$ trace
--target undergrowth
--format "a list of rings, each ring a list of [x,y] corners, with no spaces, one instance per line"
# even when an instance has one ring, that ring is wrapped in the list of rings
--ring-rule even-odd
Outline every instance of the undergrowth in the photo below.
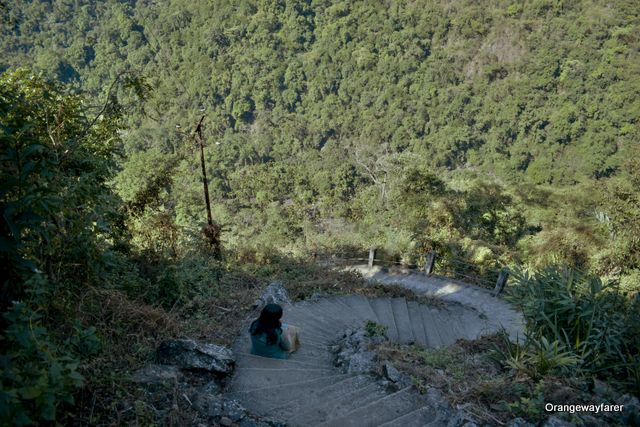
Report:
[[[379,365],[391,361],[396,368],[409,376],[419,391],[424,392],[429,388],[437,388],[454,407],[461,407],[480,421],[489,425],[504,425],[517,416],[533,423],[538,423],[552,414],[581,425],[585,422],[577,415],[545,412],[544,403],[563,404],[597,404],[604,403],[615,404],[620,402],[621,392],[608,387],[608,393],[597,393],[593,391],[593,384],[588,378],[567,376],[551,371],[535,378],[510,366],[503,356],[506,349],[506,338],[498,334],[472,341],[460,340],[453,346],[427,349],[417,345],[408,346],[384,342],[377,348]],[[625,413],[608,413],[598,415],[599,421],[605,425],[626,425]]]

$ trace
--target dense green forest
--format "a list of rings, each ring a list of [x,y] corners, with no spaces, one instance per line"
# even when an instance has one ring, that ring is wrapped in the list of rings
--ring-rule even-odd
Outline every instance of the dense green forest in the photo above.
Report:
[[[0,1],[0,89],[2,137],[2,274],[10,279],[2,287],[4,342],[21,350],[14,362],[25,376],[35,354],[46,354],[49,370],[34,380],[39,386],[0,394],[1,403],[35,400],[22,411],[51,419],[59,399],[72,403],[71,389],[82,382],[77,364],[99,351],[91,321],[74,311],[79,298],[95,305],[101,299],[144,302],[159,320],[177,304],[191,314],[207,298],[221,297],[206,284],[230,285],[222,278],[206,279],[207,270],[226,271],[242,283],[247,278],[230,265],[279,263],[278,258],[308,259],[314,254],[364,255],[371,246],[404,263],[421,263],[428,251],[437,250],[442,265],[464,258],[476,276],[493,266],[540,268],[561,262],[601,278],[627,296],[640,290],[640,8],[635,0],[603,2],[583,0],[374,2],[317,0],[249,1]],[[205,156],[214,218],[222,227],[223,261],[208,258],[200,230],[206,222],[198,150],[192,135],[200,116],[204,115]],[[31,321],[47,322],[64,315],[80,319],[55,333],[39,328],[42,338],[31,344],[23,337]],[[3,383],[19,384],[20,378],[3,378]],[[40,380],[57,386],[49,390]]]
[[[151,91],[142,111],[126,116],[127,125],[122,137],[126,155],[114,183],[121,198],[137,207],[132,227],[141,233],[140,244],[156,241],[147,237],[149,223],[171,224],[170,229],[156,228],[164,245],[178,248],[180,239],[197,233],[204,217],[195,155],[186,136],[204,110],[208,159],[215,218],[225,226],[227,244],[260,252],[279,251],[296,255],[377,245],[412,262],[434,247],[469,257],[532,261],[555,256],[603,274],[637,269],[637,243],[625,241],[633,183],[634,166],[624,162],[634,156],[640,130],[640,66],[637,4],[631,1],[605,5],[593,1],[537,1],[522,4],[505,2],[397,2],[387,5],[370,2],[164,2],[10,2],[4,14],[1,69],[27,65],[90,95],[98,102],[119,73],[132,70],[146,77]]]

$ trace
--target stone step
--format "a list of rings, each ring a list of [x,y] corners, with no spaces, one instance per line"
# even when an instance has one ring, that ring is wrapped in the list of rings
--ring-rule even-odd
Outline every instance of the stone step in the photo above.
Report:
[[[374,312],[379,320],[379,322],[387,327],[387,336],[392,342],[397,342],[398,338],[398,333],[394,318],[390,300],[389,298],[376,298],[370,300],[371,305]]]
[[[412,325],[408,310],[406,298],[392,298],[391,304],[395,322],[398,333],[398,342],[402,344],[411,344],[415,342]]]
[[[347,378],[341,381],[311,392],[306,395],[287,402],[282,403],[277,406],[270,409],[269,411],[275,418],[286,419],[289,425],[293,425],[293,419],[301,416],[308,411],[312,411],[317,407],[324,406],[325,402],[339,400],[350,394],[355,390],[362,390],[371,384],[371,378],[366,375],[355,375]]]
[[[235,352],[236,360],[236,369],[251,368],[297,368],[301,369],[306,368],[312,369],[323,368],[329,369],[333,366],[324,363],[320,358],[303,360],[290,358],[288,359],[278,359],[262,357],[248,353]]]
[[[442,314],[444,322],[448,325],[448,329],[451,333],[451,336],[454,342],[460,339],[466,339],[467,335],[469,335],[469,332],[462,323],[465,309],[461,306],[450,306],[440,312]]]
[[[352,411],[345,414],[340,417],[334,418],[319,425],[329,427],[346,427],[350,426],[361,427],[377,426],[391,420],[401,416],[424,405],[418,393],[412,390],[412,387],[407,387],[395,393],[387,395],[366,405],[358,407]]]
[[[335,335],[326,333],[326,326],[318,324],[307,319],[302,319],[301,321],[295,323],[291,322],[290,324],[299,328],[300,330],[300,340],[305,339],[309,342],[313,343],[317,345],[324,346],[335,341]]]
[[[306,305],[290,311],[287,317],[284,318],[286,323],[290,323],[294,325],[302,327],[303,324],[305,327],[312,326],[317,327],[316,330],[317,335],[325,336],[329,341],[334,339],[344,328],[345,321],[340,318],[334,310],[333,306],[326,302],[319,302],[315,305]]]
[[[330,301],[332,304],[329,311],[334,315],[334,322],[341,325],[341,329],[352,328],[355,326],[359,326],[363,321],[359,314],[350,308],[347,304],[342,301],[343,297],[342,296],[338,297],[329,297],[326,301]]]
[[[307,344],[302,343],[298,350],[290,354],[289,360],[293,361],[297,361],[305,363],[314,363],[329,366],[333,366],[333,360],[335,359],[335,355],[328,350],[324,350],[312,347]]]
[[[418,302],[414,301],[407,301],[407,305],[410,319],[416,343],[426,347],[428,346],[428,341],[425,332],[422,317],[420,313],[420,308]]]
[[[421,316],[423,320],[423,327],[425,331],[425,335],[427,340],[428,347],[432,347],[435,348],[443,346],[444,342],[440,335],[439,329],[440,325],[437,317],[436,319],[435,314],[436,309],[425,305],[420,305],[419,308]]]
[[[253,412],[259,415],[270,416],[269,410],[283,402],[314,395],[314,392],[328,386],[339,382],[351,376],[342,373],[337,375],[327,375],[317,378],[307,379],[299,382],[276,386],[253,388],[247,387],[243,389],[231,388],[230,392],[225,395],[230,399],[238,399],[244,407]]]
[[[430,406],[423,406],[413,411],[380,425],[379,427],[422,427],[428,425],[432,425],[436,427],[436,424],[431,424],[438,421],[437,416],[436,409]],[[441,422],[440,426],[444,427],[448,424]]]
[[[341,396],[320,401],[321,403],[302,412],[288,420],[288,425],[302,427],[312,425],[316,425],[350,412],[371,402],[384,397],[388,393],[370,379],[368,383],[360,388],[350,390]]]
[[[303,331],[307,331],[307,334],[318,341],[327,341],[334,338],[334,334],[332,330],[333,327],[329,325],[310,312],[303,312],[299,310],[288,312],[284,317],[283,315],[282,323],[286,323],[298,327]]]
[[[360,313],[352,309],[345,301],[344,296],[339,296],[337,297],[331,297],[330,300],[334,305],[336,312],[337,316],[345,319],[345,327],[356,327],[361,326],[364,322],[364,318],[360,314]]]
[[[276,369],[272,369],[248,367],[243,367],[243,369],[238,371],[231,381],[231,386],[233,390],[253,389],[258,389],[268,387],[273,387],[293,384],[312,379],[325,377],[336,373],[334,369],[302,369],[298,368]]]
[[[378,319],[369,302],[369,299],[361,295],[354,294],[352,295],[348,295],[343,297],[342,301],[347,305],[353,310],[358,313],[364,324],[367,320],[375,322],[378,322]]]
[[[448,346],[453,344],[457,341],[458,337],[454,324],[456,320],[454,316],[453,316],[445,310],[435,309],[433,313],[437,326],[438,324],[437,330],[442,340],[444,346]]]

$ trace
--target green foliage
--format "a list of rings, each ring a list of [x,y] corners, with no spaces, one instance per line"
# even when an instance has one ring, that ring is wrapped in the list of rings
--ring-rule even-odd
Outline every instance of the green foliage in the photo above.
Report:
[[[540,339],[533,338],[528,341],[526,346],[510,345],[509,352],[506,356],[506,362],[508,366],[518,371],[525,373],[537,381],[547,375],[554,374],[570,374],[577,367],[581,360],[578,356],[573,353],[560,341],[549,342],[543,335]]]
[[[2,303],[4,308],[10,298],[17,299],[25,293],[21,282],[35,268],[42,269],[52,280],[81,282],[96,272],[101,242],[110,234],[109,223],[117,217],[117,200],[105,184],[114,171],[113,157],[117,150],[118,139],[115,133],[118,125],[117,108],[111,104],[107,104],[108,113],[93,121],[85,117],[82,108],[82,99],[76,95],[65,95],[60,87],[46,82],[40,77],[30,75],[25,69],[0,76],[0,115],[2,150],[2,180],[0,198],[2,214],[2,239],[3,277],[11,282],[3,282]]]
[[[374,337],[378,336],[382,337],[386,336],[387,332],[387,326],[371,321],[366,321],[364,327],[365,325],[365,331],[366,335],[370,337]]]
[[[580,372],[593,375],[609,374],[626,382],[627,374],[637,368],[637,359],[640,349],[637,331],[640,326],[640,317],[637,311],[637,303],[622,296],[614,286],[603,284],[599,278],[590,277],[565,267],[552,266],[531,275],[523,271],[517,271],[513,274],[516,284],[510,299],[522,310],[526,324],[526,338],[523,344],[512,349],[508,362],[513,367],[528,373],[537,378],[552,372],[562,371]]]
[[[431,0],[424,5],[401,1],[392,7],[366,2],[245,1],[239,4],[226,0],[196,6],[175,0],[157,7],[145,2],[88,4],[76,7],[62,2],[38,3],[13,0],[3,18],[1,70],[25,63],[86,91],[99,99],[122,70],[140,69],[150,80],[111,91],[127,106],[135,94],[147,100],[143,111],[127,114],[128,131],[122,134],[127,155],[116,183],[118,192],[138,214],[139,229],[169,219],[190,237],[178,239],[187,247],[205,222],[196,159],[189,157],[183,130],[190,131],[200,108],[205,108],[206,158],[216,217],[228,226],[225,234],[231,247],[252,246],[266,255],[276,247],[300,255],[313,246],[324,248],[379,246],[411,262],[433,247],[475,258],[476,248],[492,252],[480,258],[503,263],[522,251],[526,260],[541,266],[554,257],[604,275],[637,267],[635,235],[624,224],[637,221],[637,193],[626,171],[625,158],[633,158],[640,114],[638,17],[631,3],[620,0],[607,7],[590,2],[502,1],[482,6],[470,1],[455,3]],[[555,207],[529,205],[523,210],[516,194],[525,183],[570,187],[557,195]],[[429,174],[444,182],[454,173],[468,181],[463,195],[421,181]],[[606,232],[587,218],[588,210],[607,213],[617,237],[608,252]],[[581,211],[556,214],[556,207],[575,203],[565,201],[574,191],[590,203],[579,203]],[[163,210],[161,219],[143,210],[147,203]],[[616,203],[609,207],[605,199],[615,192]],[[539,235],[521,242],[531,232]],[[463,244],[460,235],[473,240]]]
[[[102,107],[100,115],[92,119],[86,117],[81,96],[66,94],[64,88],[22,69],[0,75],[0,156],[2,177],[0,187],[0,249],[2,280],[0,305],[2,333],[1,377],[2,383],[0,420],[5,424],[28,425],[57,420],[61,409],[74,403],[74,394],[83,383],[79,365],[101,348],[93,328],[86,328],[66,317],[77,303],[75,295],[88,283],[96,283],[103,263],[103,254],[109,244],[121,239],[117,226],[119,200],[106,184],[114,172],[114,157],[118,150],[119,105],[111,99]]]
[[[63,342],[55,339],[44,325],[43,318],[38,309],[49,295],[46,291],[47,283],[40,276],[36,276],[28,283],[32,295],[29,302],[13,302],[10,308],[3,315],[6,327],[1,338],[3,351],[0,360],[0,377],[2,384],[0,395],[0,420],[1,424],[30,425],[43,421],[55,421],[59,410],[74,403],[74,392],[84,384],[84,379],[78,370],[82,358],[96,353],[100,348],[100,344],[95,335],[95,328],[85,329],[76,324]]]

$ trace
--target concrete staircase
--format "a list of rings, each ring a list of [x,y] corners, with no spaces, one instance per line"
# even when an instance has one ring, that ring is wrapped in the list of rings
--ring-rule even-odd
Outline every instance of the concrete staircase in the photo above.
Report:
[[[437,347],[450,345],[460,338],[473,339],[497,330],[498,326],[477,310],[460,304],[450,304],[441,309],[400,298],[368,298],[358,295],[347,295],[326,298],[284,306],[284,322],[301,327],[302,348],[287,360],[269,359],[250,355],[250,339],[247,331],[239,337],[233,349],[237,357],[237,369],[229,388],[228,397],[235,399],[253,413],[283,420],[290,426],[320,425],[325,426],[445,426],[447,421],[440,417],[434,405],[410,387],[393,392],[385,389],[372,376],[343,374],[333,366],[333,355],[329,348],[347,328],[362,326],[369,320],[385,325],[390,340],[406,344],[416,343],[426,347]]]

